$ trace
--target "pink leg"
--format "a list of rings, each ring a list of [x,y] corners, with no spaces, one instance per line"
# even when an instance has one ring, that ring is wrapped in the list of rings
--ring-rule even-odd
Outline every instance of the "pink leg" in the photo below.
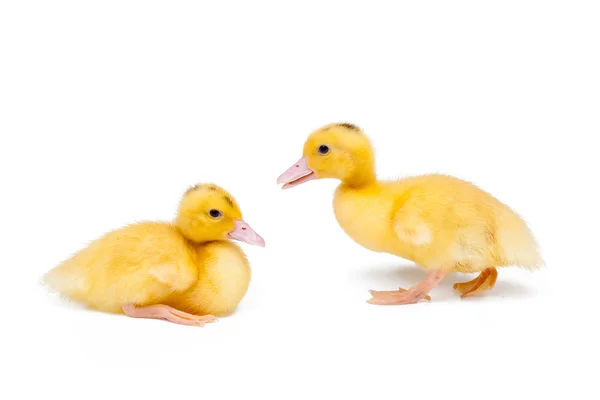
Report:
[[[136,318],[142,318],[163,319],[178,324],[187,325],[204,326],[204,324],[216,321],[216,317],[209,315],[200,316],[187,313],[176,309],[169,306],[160,304],[140,307],[132,304],[124,304],[122,308],[126,315]]]
[[[441,280],[446,273],[442,271],[436,271],[428,274],[428,276],[421,282],[407,290],[401,288],[397,291],[378,291],[370,290],[372,297],[367,303],[379,305],[396,305],[413,304],[423,299],[431,300],[428,294]]]

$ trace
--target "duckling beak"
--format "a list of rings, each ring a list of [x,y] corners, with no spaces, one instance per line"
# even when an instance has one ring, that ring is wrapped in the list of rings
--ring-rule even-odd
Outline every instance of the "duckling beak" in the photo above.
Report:
[[[235,219],[235,225],[234,230],[228,234],[228,238],[232,239],[248,243],[248,244],[262,246],[260,247],[265,247],[265,240],[252,229],[245,221]]]
[[[311,180],[316,179],[314,171],[309,168],[308,169],[306,157],[303,157],[291,167],[278,177],[277,184],[283,184],[282,189],[287,189],[293,187]]]

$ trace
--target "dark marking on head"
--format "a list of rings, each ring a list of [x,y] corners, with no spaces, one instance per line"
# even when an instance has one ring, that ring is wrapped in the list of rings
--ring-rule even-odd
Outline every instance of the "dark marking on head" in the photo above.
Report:
[[[217,189],[216,185],[209,185],[208,188],[211,191],[216,191]]]
[[[347,123],[339,123],[335,125],[338,126],[346,128],[350,130],[356,131],[360,132],[361,131],[359,127],[353,124]]]
[[[226,194],[225,197],[224,197],[227,203],[233,208],[234,206],[233,200],[228,196]]]
[[[185,192],[185,196],[186,195],[198,189],[203,185],[199,184],[198,184],[193,186],[186,190],[188,191]]]

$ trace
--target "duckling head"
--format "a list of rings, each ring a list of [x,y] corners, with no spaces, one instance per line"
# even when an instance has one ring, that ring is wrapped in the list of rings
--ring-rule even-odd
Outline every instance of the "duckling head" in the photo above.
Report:
[[[283,189],[287,189],[314,179],[329,178],[339,179],[346,185],[357,187],[371,183],[375,180],[374,155],[371,143],[366,135],[357,126],[346,123],[337,123],[324,126],[311,133],[304,145],[303,157],[278,178],[278,184],[283,184]]]
[[[243,220],[241,211],[233,196],[215,184],[201,184],[189,188],[181,199],[176,220],[176,225],[189,240],[196,242],[205,242],[232,239],[264,247],[265,243],[264,239],[259,235]]]

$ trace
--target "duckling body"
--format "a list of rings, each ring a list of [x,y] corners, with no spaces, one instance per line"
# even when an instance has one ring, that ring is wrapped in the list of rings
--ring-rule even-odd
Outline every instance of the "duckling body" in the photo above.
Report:
[[[525,223],[515,212],[488,193],[469,182],[446,175],[434,174],[412,177],[395,181],[380,181],[376,179],[373,150],[370,141],[358,127],[346,123],[326,125],[311,134],[304,145],[303,157],[279,177],[278,181],[287,189],[314,179],[334,178],[342,181],[335,193],[333,206],[336,219],[346,234],[359,244],[373,251],[389,253],[413,261],[430,273],[425,280],[407,290],[387,291],[370,291],[373,297],[369,302],[375,304],[411,304],[430,297],[426,294],[449,272],[480,272],[480,276],[471,281],[454,285],[464,298],[492,288],[497,278],[497,267],[514,266],[533,269],[542,265],[536,241]]]
[[[343,184],[338,187],[334,199],[334,212],[338,222],[346,234],[359,244],[373,251],[389,253],[413,261],[428,271],[439,270],[451,272],[480,272],[488,268],[512,265],[533,266],[539,262],[538,255],[535,251],[535,241],[518,215],[489,194],[468,182],[445,175],[433,174],[394,181],[383,181],[357,188],[349,187]]]
[[[241,248],[226,238],[230,238],[264,246],[264,241],[241,218],[241,212],[231,196],[215,185],[193,187],[183,196],[176,222],[147,222],[129,225],[111,232],[98,239],[46,274],[44,281],[50,288],[64,296],[96,310],[113,313],[124,312],[132,317],[165,319],[172,322],[188,325],[201,325],[215,320],[215,315],[225,315],[232,312],[245,295],[250,281],[250,265]]]

